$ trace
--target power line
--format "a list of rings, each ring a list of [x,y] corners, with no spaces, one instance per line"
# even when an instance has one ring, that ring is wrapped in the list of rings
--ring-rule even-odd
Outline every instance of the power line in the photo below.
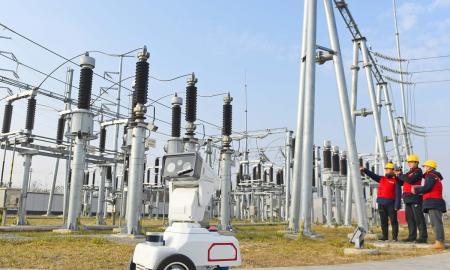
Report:
[[[33,44],[43,49],[48,52],[57,56],[75,65],[78,65],[72,60],[67,58],[62,55],[39,43],[29,38],[22,34],[21,34],[7,26],[1,23],[0,22],[0,26],[9,31],[28,41]],[[221,126],[215,124],[208,121],[197,118],[198,121],[205,124],[221,129]],[[171,107],[160,102],[149,98],[149,100],[167,109],[171,109]],[[103,79],[112,83],[116,83],[115,82],[102,76],[99,74],[94,72],[94,76],[95,75]],[[133,91],[131,89],[124,86],[121,87],[129,91]],[[112,103],[116,105],[118,104]],[[131,108],[127,108],[128,110]],[[106,101],[110,102],[109,100]],[[183,111],[182,114],[184,114]]]

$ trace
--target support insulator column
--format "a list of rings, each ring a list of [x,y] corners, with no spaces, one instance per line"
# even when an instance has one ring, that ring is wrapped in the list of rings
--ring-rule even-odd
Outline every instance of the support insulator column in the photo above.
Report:
[[[126,218],[127,234],[132,234],[136,235],[141,234],[140,229],[140,223],[142,208],[142,198],[145,164],[145,143],[147,124],[144,122],[145,118],[146,109],[145,105],[147,101],[148,80],[149,74],[149,65],[147,61],[150,56],[145,46],[143,50],[138,56],[139,60],[136,65],[136,82],[134,91],[137,103],[133,109],[134,120],[131,124],[132,128],[132,133],[130,154],[129,161],[128,188],[127,200],[125,216]]]
[[[183,148],[182,139],[180,138],[181,134],[181,106],[183,102],[182,98],[177,96],[177,94],[176,93],[172,99],[172,121],[171,134],[172,138],[168,140],[167,147],[167,153],[169,154],[173,154],[183,152]]]
[[[196,151],[197,142],[195,138],[195,133],[196,127],[195,123],[197,115],[197,89],[196,84],[198,80],[193,72],[191,76],[187,81],[186,94],[186,109],[185,118],[186,122],[185,145],[185,151],[191,152]]]
[[[3,122],[2,131],[2,133],[9,133],[10,131],[12,116],[13,110],[13,106],[9,101],[5,106]]]
[[[228,95],[224,97],[223,114],[222,139],[221,164],[220,172],[221,184],[221,203],[220,212],[221,230],[231,230],[231,205],[230,201],[231,187],[231,156],[233,152],[231,148],[231,138],[230,136],[232,132],[232,107],[231,103],[233,99]]]
[[[73,155],[71,169],[70,191],[68,212],[66,228],[70,230],[78,230],[79,224],[78,220],[81,210],[81,199],[83,182],[85,175],[86,155],[87,141],[95,138],[93,135],[93,120],[94,114],[90,111],[91,101],[92,79],[93,69],[95,66],[95,59],[91,57],[87,53],[80,58],[80,76],[78,100],[78,109],[72,111],[71,122],[71,135],[74,139],[73,146]]]

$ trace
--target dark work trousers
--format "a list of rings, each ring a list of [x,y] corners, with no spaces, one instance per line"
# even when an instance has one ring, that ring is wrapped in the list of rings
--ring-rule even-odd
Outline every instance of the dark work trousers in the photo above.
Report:
[[[427,228],[425,218],[423,213],[421,204],[407,203],[405,205],[405,211],[409,234],[408,239],[412,240],[416,240],[417,236],[417,228],[419,231],[419,239],[426,240],[428,237],[427,232]]]
[[[384,239],[388,239],[388,221],[390,220],[392,228],[392,236],[393,240],[397,240],[398,236],[398,231],[399,227],[397,217],[397,212],[394,208],[394,204],[392,204],[382,205],[378,204],[378,210],[380,217],[382,231],[382,235]]]
[[[428,212],[432,226],[435,237],[437,241],[443,241],[445,240],[443,222],[442,217],[442,213],[440,210],[434,209],[429,209]]]

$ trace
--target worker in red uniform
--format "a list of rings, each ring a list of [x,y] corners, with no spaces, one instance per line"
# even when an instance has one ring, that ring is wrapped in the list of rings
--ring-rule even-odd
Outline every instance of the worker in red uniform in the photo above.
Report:
[[[425,181],[423,186],[413,186],[411,190],[413,194],[423,194],[423,203],[422,207],[424,212],[429,214],[429,216],[432,226],[436,241],[433,247],[437,249],[445,249],[445,245],[444,242],[445,238],[444,233],[444,229],[442,217],[442,213],[446,213],[446,204],[443,198],[443,187],[442,182],[443,178],[441,174],[436,170],[437,166],[437,162],[433,160],[428,160],[423,164]]]
[[[415,155],[409,155],[407,158],[407,164],[410,169],[407,173],[403,174],[399,170],[394,172],[403,185],[403,192],[402,196],[405,207],[405,213],[408,226],[408,237],[402,241],[408,242],[427,243],[427,238],[428,238],[426,221],[422,209],[422,196],[418,194],[413,194],[411,191],[412,186],[421,184],[423,176],[422,171],[418,166],[419,164],[419,158]],[[419,231],[419,237],[417,240],[417,228]]]
[[[382,237],[378,240],[384,241],[388,240],[388,223],[389,219],[392,227],[392,241],[398,241],[398,229],[399,227],[397,217],[397,210],[400,209],[401,187],[400,180],[399,182],[394,173],[394,168],[395,168],[393,163],[386,163],[384,170],[385,176],[380,176],[369,170],[361,166],[361,171],[373,180],[379,183],[377,198],[378,210],[380,218],[382,231]]]

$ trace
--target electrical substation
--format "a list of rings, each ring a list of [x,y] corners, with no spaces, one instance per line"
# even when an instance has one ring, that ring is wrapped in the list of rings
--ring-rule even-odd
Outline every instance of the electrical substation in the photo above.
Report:
[[[202,86],[202,74],[195,71],[166,80],[152,77],[152,56],[158,54],[145,45],[125,53],[111,54],[95,50],[87,50],[69,58],[57,53],[0,22],[4,32],[18,39],[23,39],[57,57],[60,65],[48,73],[26,64],[18,53],[0,50],[0,57],[21,69],[37,73],[44,78],[38,84],[20,78],[20,72],[1,68],[0,85],[2,93],[3,117],[0,139],[1,145],[0,208],[2,215],[0,231],[46,231],[66,235],[107,230],[114,241],[133,238],[133,252],[128,255],[127,268],[132,269],[224,269],[241,266],[248,248],[240,248],[240,228],[247,226],[275,226],[284,239],[304,238],[319,241],[328,237],[316,228],[349,230],[349,239],[345,239],[347,251],[365,255],[378,254],[383,245],[368,248],[364,243],[373,238],[381,224],[377,199],[379,184],[360,171],[364,168],[381,176],[391,162],[396,168],[407,168],[407,157],[414,154],[412,136],[422,136],[421,128],[408,122],[404,87],[409,83],[401,66],[406,60],[401,55],[391,56],[376,51],[368,45],[373,37],[363,35],[345,0],[305,0],[300,49],[297,122],[289,127],[277,126],[256,129],[248,119],[247,102],[244,112],[233,107],[237,90],[233,89],[210,96],[220,100],[220,105],[208,114],[222,123],[217,125],[203,119],[200,108],[210,100]],[[320,65],[328,65],[333,69],[338,97],[336,101],[340,111],[334,112],[343,123],[341,130],[331,130],[328,139],[319,142],[315,136],[315,112],[322,109],[315,104],[316,88],[315,81],[321,78]],[[356,128],[361,121],[369,122],[373,129],[374,150],[368,154],[358,151]],[[39,158],[44,160],[51,184],[46,190],[31,190],[34,169]],[[152,81],[162,83],[185,80],[185,88],[168,92],[162,97],[154,95]],[[339,42],[350,42],[339,37],[344,34],[352,37],[351,66],[346,66]],[[329,39],[328,44],[317,44],[317,26],[323,18]],[[396,110],[391,85],[400,86],[402,97],[402,110]],[[102,63],[104,59],[119,60],[119,71],[104,71]],[[58,218],[57,224],[37,225],[32,222],[37,218]],[[234,129],[232,120],[245,122],[245,129]],[[335,143],[336,132],[344,133],[345,143]],[[46,88],[46,81],[57,81],[59,89]],[[37,119],[46,122],[45,131],[36,128]],[[135,62],[135,70],[125,69],[127,61]],[[150,221],[162,224],[154,233]],[[338,29],[337,20],[342,20],[347,29]],[[65,79],[60,79],[54,74],[65,70]],[[205,126],[209,126],[218,132],[205,132]],[[357,103],[363,101],[371,106],[365,108]],[[25,112],[25,119],[15,115],[20,112]],[[49,114],[49,106],[52,121],[43,120]],[[161,110],[167,111],[162,118],[158,115]],[[93,220],[89,225],[83,224],[84,220]],[[18,167],[22,173],[20,177],[15,171]],[[392,66],[381,65],[387,61]]]

